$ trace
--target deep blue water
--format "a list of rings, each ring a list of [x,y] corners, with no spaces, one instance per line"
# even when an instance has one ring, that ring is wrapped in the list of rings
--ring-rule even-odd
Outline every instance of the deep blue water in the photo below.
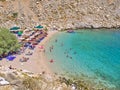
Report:
[[[46,46],[46,53],[48,60],[49,67],[55,72],[60,74],[64,74],[67,76],[83,76],[86,78],[88,78],[94,80],[95,83],[103,82],[108,88],[108,86],[110,87],[114,90],[120,90],[120,30],[79,30],[74,33],[72,33],[60,32],[52,37]],[[49,63],[50,58],[51,59],[54,59],[54,63]],[[49,49],[52,45],[53,47],[53,49],[50,53]],[[57,39],[57,42],[54,41]]]

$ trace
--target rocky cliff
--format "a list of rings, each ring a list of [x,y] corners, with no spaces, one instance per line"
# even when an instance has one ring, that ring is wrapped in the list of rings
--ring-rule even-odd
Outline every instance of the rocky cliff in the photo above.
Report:
[[[46,73],[42,74],[44,73],[36,74],[26,70],[21,70],[14,68],[5,67],[0,65],[0,90],[112,90],[114,89],[110,89],[105,86],[98,85],[94,86],[96,85],[90,85],[89,83],[85,82],[84,81],[79,79],[80,80],[76,79],[78,80],[72,79],[66,79],[66,78],[55,75],[50,75]]]
[[[59,29],[57,30],[68,28],[99,28],[103,27],[108,28],[115,28],[120,27],[120,0],[0,0],[0,26],[5,27],[11,27],[14,25],[18,25],[22,27],[22,28],[27,27],[32,27],[36,25],[37,24],[41,24],[45,27],[49,29]]]

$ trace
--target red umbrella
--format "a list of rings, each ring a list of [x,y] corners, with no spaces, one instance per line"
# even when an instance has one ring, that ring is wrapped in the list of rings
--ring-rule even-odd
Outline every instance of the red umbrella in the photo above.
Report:
[[[34,43],[31,44],[33,45],[38,45],[38,43],[36,42]]]

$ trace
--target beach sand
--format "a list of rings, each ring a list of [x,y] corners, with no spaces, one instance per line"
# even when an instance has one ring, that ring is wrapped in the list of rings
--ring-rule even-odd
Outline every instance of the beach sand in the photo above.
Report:
[[[45,58],[46,60],[45,55],[43,51],[40,52],[40,50],[39,46],[44,45],[45,45],[46,41],[47,43],[51,37],[56,33],[58,32],[56,31],[48,31],[48,33],[47,37],[42,40],[36,47],[33,51],[33,55],[29,56],[25,55],[25,53],[24,53],[20,55],[16,55],[16,58],[12,61],[8,61],[4,58],[1,62],[0,60],[0,65],[4,66],[5,67],[9,67],[10,65],[14,68],[25,70],[35,73],[39,73],[42,74],[42,72],[46,72],[45,73],[53,75],[53,71],[52,73],[51,71],[47,65],[46,63],[47,59],[46,61]],[[21,62],[18,60],[24,56],[27,57],[31,58],[26,62]]]

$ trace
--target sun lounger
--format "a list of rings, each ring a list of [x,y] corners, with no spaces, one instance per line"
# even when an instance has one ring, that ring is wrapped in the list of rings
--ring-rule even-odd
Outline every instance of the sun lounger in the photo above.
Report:
[[[33,53],[34,52],[29,52],[24,55],[32,55]]]
[[[28,58],[24,58],[19,60],[21,62],[26,62],[30,59]]]

